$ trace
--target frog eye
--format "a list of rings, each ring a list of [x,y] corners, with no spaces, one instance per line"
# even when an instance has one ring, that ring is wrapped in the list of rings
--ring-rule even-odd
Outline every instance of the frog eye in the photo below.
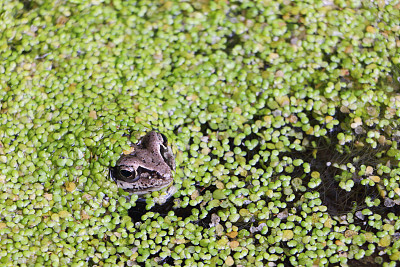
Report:
[[[128,178],[133,175],[134,175],[134,172],[132,172],[125,170],[120,170],[120,174],[126,178]]]
[[[138,180],[139,178],[139,176],[137,176],[135,171],[124,170],[120,170],[119,172],[122,177],[126,179],[132,179],[128,182],[134,182]]]

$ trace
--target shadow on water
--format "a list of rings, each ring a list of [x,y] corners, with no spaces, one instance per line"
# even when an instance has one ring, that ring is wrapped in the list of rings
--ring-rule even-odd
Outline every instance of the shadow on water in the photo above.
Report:
[[[360,134],[352,133],[354,139],[344,144],[340,144],[337,137],[338,133],[350,133],[338,126],[336,129],[326,136],[322,137],[310,137],[310,142],[315,146],[310,146],[304,151],[297,154],[296,156],[310,163],[311,171],[315,171],[319,172],[321,180],[320,184],[316,189],[320,194],[321,201],[328,209],[329,214],[334,216],[357,212],[367,208],[373,212],[382,215],[392,212],[400,216],[400,210],[397,205],[386,205],[391,201],[388,199],[384,199],[383,194],[384,189],[381,182],[384,178],[389,179],[388,174],[383,174],[378,177],[377,172],[379,166],[397,166],[398,161],[393,158],[388,156],[386,152],[390,149],[390,145],[384,144],[379,144],[374,148],[366,142],[367,136],[365,132]],[[354,185],[347,190],[343,189],[340,185],[341,181],[343,182],[350,181]],[[364,181],[372,178],[370,177],[375,175],[378,180],[372,185]],[[365,172],[366,166],[371,170],[370,174],[359,175],[360,172]],[[376,200],[377,205],[367,205],[367,202],[373,202]]]
[[[185,219],[193,214],[193,209],[199,210],[204,209],[200,203],[195,206],[191,206],[189,205],[184,208],[176,208],[175,202],[180,200],[171,197],[163,204],[156,204],[149,210],[146,209],[146,199],[138,199],[135,206],[129,209],[128,214],[132,218],[133,222],[138,222],[142,221],[142,216],[148,212],[152,212],[157,213],[162,217],[168,216],[169,212],[173,210],[174,216],[181,217],[183,221]],[[206,217],[197,220],[192,222],[204,227],[208,227],[211,222],[211,215],[216,212],[219,208],[212,208],[208,213]],[[203,194],[207,191],[213,192],[216,188],[215,186],[210,186],[206,188],[200,187],[198,186],[200,192]]]

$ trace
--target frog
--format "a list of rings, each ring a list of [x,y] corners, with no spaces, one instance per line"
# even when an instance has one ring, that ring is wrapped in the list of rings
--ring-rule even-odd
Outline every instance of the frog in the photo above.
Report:
[[[131,152],[122,155],[117,162],[115,167],[110,169],[110,174],[118,186],[129,193],[130,197],[134,194],[141,196],[154,191],[158,191],[169,186],[166,197],[158,201],[165,202],[165,198],[169,198],[176,190],[173,185],[173,173],[176,170],[175,157],[165,135],[156,131],[152,130],[139,139],[139,141],[131,147]]]

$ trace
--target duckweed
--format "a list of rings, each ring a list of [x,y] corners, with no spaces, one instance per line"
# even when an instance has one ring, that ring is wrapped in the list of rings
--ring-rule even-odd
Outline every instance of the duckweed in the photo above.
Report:
[[[289,4],[284,1],[220,1],[158,2],[140,1],[87,1],[63,3],[24,1],[4,1],[1,16],[3,37],[0,41],[0,211],[0,263],[6,265],[138,266],[144,264],[166,266],[217,265],[294,266],[312,264],[321,266],[375,263],[394,267],[399,260],[399,209],[400,201],[398,136],[400,97],[399,5],[397,1],[293,1]],[[166,133],[176,155],[177,167],[174,180],[177,191],[170,201],[160,206],[163,192],[128,198],[109,177],[108,171],[142,134],[153,129]]]

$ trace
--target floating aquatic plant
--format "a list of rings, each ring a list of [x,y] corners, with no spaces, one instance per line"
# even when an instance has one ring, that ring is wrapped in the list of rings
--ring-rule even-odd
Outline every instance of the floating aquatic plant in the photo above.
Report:
[[[5,1],[2,7],[0,49],[0,211],[0,261],[2,265],[84,266],[191,265],[319,265],[378,264],[393,267],[399,259],[398,243],[400,191],[398,166],[399,108],[399,5],[397,1],[340,1],[203,2],[105,1],[56,2],[48,1]],[[178,165],[174,181],[178,193],[163,207],[154,202],[161,193],[128,199],[108,176],[108,170],[141,134],[155,128],[167,134],[171,141]]]

